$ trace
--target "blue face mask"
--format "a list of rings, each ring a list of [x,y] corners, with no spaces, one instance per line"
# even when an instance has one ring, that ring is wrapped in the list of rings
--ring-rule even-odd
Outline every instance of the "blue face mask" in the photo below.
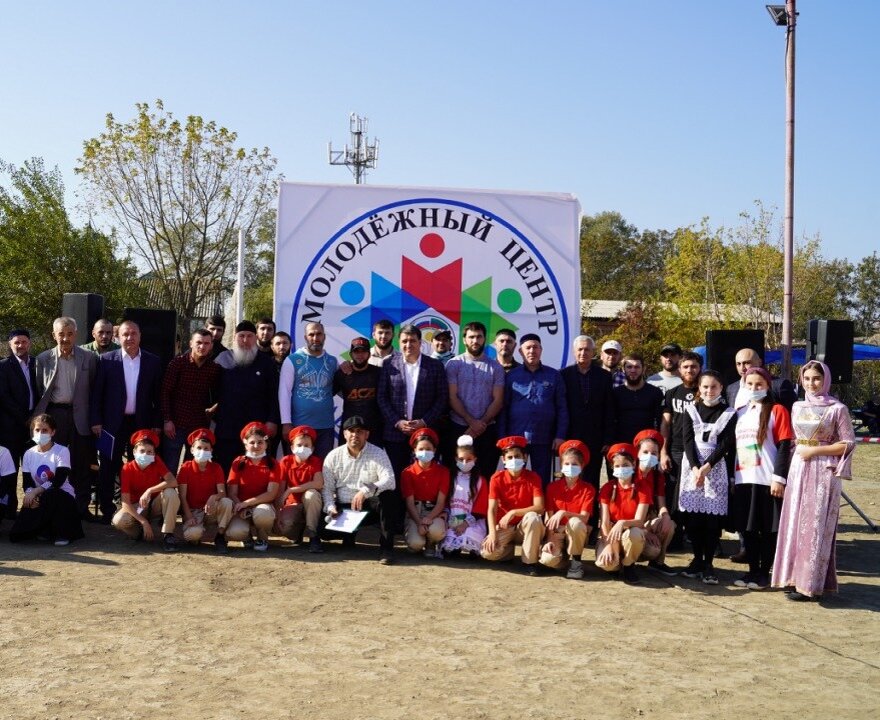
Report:
[[[657,456],[651,453],[644,453],[639,456],[639,461],[640,467],[644,470],[648,470],[653,468],[658,465],[658,460]]]
[[[627,479],[632,477],[634,473],[634,468],[630,466],[621,466],[613,469],[613,474],[615,478],[622,479]]]
[[[435,454],[434,451],[428,450],[417,450],[415,454],[416,459],[422,462],[429,462],[433,459]]]
[[[525,461],[521,458],[513,458],[511,459],[506,459],[504,462],[504,466],[506,470],[513,472],[517,472],[522,470],[525,466]]]
[[[764,399],[767,395],[767,390],[755,390],[749,392],[749,400],[753,402],[758,402]]]
[[[461,472],[468,473],[472,470],[475,465],[475,461],[463,461],[459,460],[456,464],[458,468]]]
[[[155,461],[155,455],[143,453],[138,453],[133,457],[140,468],[146,468]]]
[[[577,477],[580,475],[582,468],[578,465],[563,465],[561,469],[562,475],[568,478],[572,478]]]

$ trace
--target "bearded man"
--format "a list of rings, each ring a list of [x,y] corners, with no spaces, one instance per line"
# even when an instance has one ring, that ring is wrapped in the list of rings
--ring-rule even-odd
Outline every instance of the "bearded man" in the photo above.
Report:
[[[369,433],[370,441],[381,448],[382,440],[382,415],[378,404],[377,395],[382,368],[369,363],[370,351],[370,341],[365,337],[355,337],[350,343],[351,370],[346,374],[341,368],[336,371],[333,382],[333,395],[339,395],[343,401],[341,424],[342,426],[349,417],[358,416],[362,418]],[[345,444],[345,435],[340,432],[339,445]]]

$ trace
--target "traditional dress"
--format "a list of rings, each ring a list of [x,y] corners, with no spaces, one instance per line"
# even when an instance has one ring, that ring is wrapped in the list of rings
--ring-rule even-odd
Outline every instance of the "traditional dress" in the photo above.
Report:
[[[448,529],[440,547],[444,552],[461,551],[479,554],[484,540],[487,534],[486,516],[488,501],[488,485],[481,476],[477,483],[475,496],[471,499],[470,474],[457,471],[449,503]],[[456,534],[456,528],[463,523],[467,523],[467,529],[460,534]]]
[[[795,403],[792,412],[792,422],[797,444],[815,447],[845,442],[846,446],[843,456],[818,455],[805,460],[795,451],[791,464],[782,508],[772,583],[774,587],[793,587],[803,595],[814,596],[837,591],[835,547],[842,484],[841,479],[851,477],[851,460],[855,445],[853,428],[847,408],[829,393],[830,371],[823,363],[825,384],[821,394],[806,393],[806,400]]]

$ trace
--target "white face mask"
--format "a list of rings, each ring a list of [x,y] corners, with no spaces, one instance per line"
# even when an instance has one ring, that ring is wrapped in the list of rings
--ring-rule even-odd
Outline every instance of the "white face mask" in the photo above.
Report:
[[[719,404],[722,400],[722,396],[720,394],[712,398],[706,397],[702,397],[702,403],[708,407],[713,407]]]
[[[434,457],[434,451],[428,450],[417,450],[415,454],[416,459],[422,462],[430,462]]]
[[[245,454],[247,458],[253,460],[259,460],[266,456],[266,452],[262,452],[258,453],[248,451]]]
[[[52,435],[49,433],[44,433],[34,432],[32,436],[33,442],[39,446],[44,446],[50,443],[52,439]]]
[[[475,461],[472,460],[468,461],[464,461],[458,460],[456,464],[459,470],[464,473],[468,473],[472,470],[475,465]]]
[[[511,459],[506,459],[504,462],[504,466],[506,470],[513,472],[517,472],[522,470],[525,466],[525,461],[521,458],[513,458]]]
[[[613,469],[613,474],[615,478],[622,479],[627,479],[632,477],[634,473],[634,468],[630,466],[621,466]]]
[[[562,474],[567,478],[572,478],[577,477],[580,475],[582,468],[578,465],[562,465],[561,470]]]
[[[202,463],[210,461],[212,458],[212,450],[197,450],[193,452],[193,456],[196,461]]]
[[[767,395],[767,390],[765,389],[763,390],[754,390],[749,392],[748,399],[753,402],[758,402],[764,399]]]
[[[155,455],[151,454],[143,453],[136,453],[134,458],[139,467],[143,468],[147,467],[155,461]]]
[[[644,470],[648,470],[658,465],[658,460],[657,456],[652,453],[642,453],[639,457],[639,461],[640,467]]]
[[[292,454],[301,460],[307,460],[313,453],[312,447],[302,446],[296,446],[292,448]]]

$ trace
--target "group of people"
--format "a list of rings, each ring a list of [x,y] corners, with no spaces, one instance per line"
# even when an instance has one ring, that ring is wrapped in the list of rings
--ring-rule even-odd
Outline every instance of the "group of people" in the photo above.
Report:
[[[679,573],[666,563],[667,550],[680,546],[682,529],[690,541],[694,557],[681,574],[711,585],[720,582],[713,565],[723,528],[739,531],[748,571],[733,584],[748,588],[784,587],[792,600],[805,600],[836,590],[834,547],[841,479],[848,477],[854,440],[847,409],[828,393],[831,372],[815,360],[801,368],[802,402],[789,381],[772,379],[754,349],[742,349],[735,358],[740,380],[725,388],[718,371],[702,368],[702,357],[670,343],[661,350],[661,372],[646,378],[644,359],[608,339],[597,360],[594,339],[580,335],[573,342],[574,365],[559,370],[543,365],[541,337],[499,329],[490,354],[484,325],[474,321],[461,327],[462,353],[453,353],[449,331],[436,333],[428,343],[414,324],[396,328],[385,320],[375,323],[371,338],[353,337],[347,359],[325,353],[325,332],[320,322],[306,323],[300,348],[268,318],[237,324],[230,349],[221,345],[226,325],[216,316],[190,336],[189,348],[163,368],[157,356],[140,347],[140,328],[126,320],[116,329],[105,319],[95,323],[91,345],[78,347],[76,322],[63,316],[52,325],[56,347],[30,358],[30,333],[20,328],[9,333],[10,356],[0,363],[0,499],[13,523],[10,540],[45,537],[62,546],[83,536],[81,520],[110,524],[133,538],[154,539],[153,520],[161,518],[161,544],[169,552],[210,539],[224,553],[229,539],[264,552],[272,535],[284,535],[320,554],[335,519],[350,510],[379,525],[381,563],[393,562],[395,535],[402,534],[407,548],[434,558],[463,553],[497,561],[513,559],[517,544],[526,573],[561,572],[574,579],[584,577],[584,550],[595,542],[595,566],[638,583],[637,561],[668,575]],[[19,509],[16,486],[20,466],[24,493]],[[334,397],[343,402],[337,435]],[[356,533],[337,534],[350,546]],[[93,483],[98,511],[90,512]]]

